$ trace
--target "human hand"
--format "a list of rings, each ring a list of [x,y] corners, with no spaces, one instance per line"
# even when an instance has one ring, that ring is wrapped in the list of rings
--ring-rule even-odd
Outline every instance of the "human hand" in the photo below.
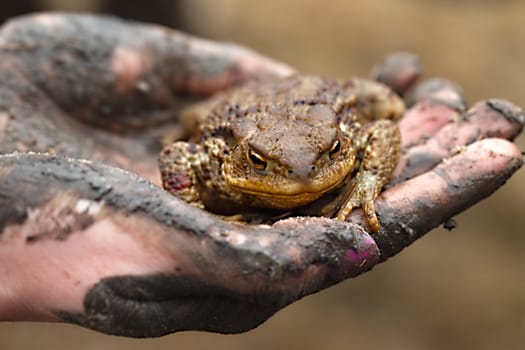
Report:
[[[358,209],[347,223],[325,218],[290,218],[269,226],[230,224],[178,200],[144,178],[158,182],[156,159],[157,141],[167,127],[177,136],[174,111],[187,102],[181,96],[210,93],[258,74],[288,75],[293,70],[238,47],[206,42],[161,28],[89,16],[38,15],[8,23],[0,33],[2,92],[0,123],[3,127],[0,164],[0,318],[7,320],[47,320],[72,322],[107,333],[138,337],[157,336],[181,330],[195,329],[222,332],[241,332],[254,327],[291,302],[366,271],[399,252],[434,227],[490,194],[507,180],[522,164],[521,152],[506,139],[514,139],[524,124],[522,112],[508,102],[497,100],[481,102],[465,113],[461,95],[453,86],[437,81],[420,85],[411,96],[415,103],[400,123],[405,150],[391,185],[375,203],[382,229],[376,234],[367,233]],[[411,64],[392,65],[386,61],[375,73],[402,93],[408,89],[416,72],[410,73]],[[35,151],[64,155],[17,153]]]

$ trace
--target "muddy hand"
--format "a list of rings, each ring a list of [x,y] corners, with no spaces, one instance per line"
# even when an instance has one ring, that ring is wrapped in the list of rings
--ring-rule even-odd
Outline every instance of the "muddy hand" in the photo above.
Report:
[[[180,109],[199,98],[251,78],[273,75],[281,76],[293,73],[291,68],[237,45],[211,42],[158,26],[128,22],[108,17],[75,15],[40,14],[12,20],[0,28],[0,81],[2,88],[2,111],[0,118],[3,133],[0,145],[0,153],[36,151],[100,160],[132,170],[154,181],[159,181],[157,159],[160,139],[164,137],[176,138],[180,132],[177,123],[177,116]]]
[[[158,336],[181,330],[202,330],[231,333],[251,329],[291,302],[371,269],[377,263],[393,256],[432,228],[497,190],[522,164],[521,152],[510,142],[522,129],[523,114],[509,102],[497,100],[481,102],[465,113],[461,96],[450,83],[429,81],[409,93],[415,103],[400,123],[405,149],[392,184],[375,203],[382,230],[370,236],[363,227],[362,212],[355,209],[347,223],[325,218],[291,218],[271,225],[249,226],[224,222],[177,199],[143,178],[157,180],[156,155],[160,125],[175,125],[174,111],[188,101],[180,95],[208,93],[258,74],[291,74],[291,69],[238,47],[207,42],[158,27],[129,23],[102,17],[52,15],[48,14],[22,18],[9,23],[0,31],[2,104],[0,112],[1,137],[0,180],[0,319],[70,322],[106,333],[137,337]],[[414,79],[403,60],[384,72],[380,65],[377,76],[394,82],[401,93],[410,88]],[[58,154],[27,154],[28,150]]]
[[[286,220],[271,226],[248,226],[228,223],[182,202],[158,187],[128,172],[101,164],[53,156],[20,154],[0,157],[0,193],[9,195],[0,197],[4,220],[0,240],[0,274],[3,283],[0,304],[0,316],[4,319],[68,321],[107,333],[138,337],[157,336],[181,330],[204,330],[220,332],[239,332],[253,328],[281,308],[304,295],[358,274],[370,268],[378,260],[378,250],[372,239],[357,225],[316,218]]]

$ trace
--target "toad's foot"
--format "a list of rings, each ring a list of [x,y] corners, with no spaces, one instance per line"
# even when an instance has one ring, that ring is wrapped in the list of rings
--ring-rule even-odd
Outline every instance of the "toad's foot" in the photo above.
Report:
[[[354,179],[354,185],[347,198],[342,205],[337,214],[336,218],[343,221],[348,218],[354,208],[361,207],[365,214],[367,224],[370,230],[374,232],[378,232],[380,228],[379,222],[376,215],[374,202],[380,191],[381,187],[381,178],[376,174],[369,172],[359,172]]]
[[[363,136],[364,153],[358,172],[342,192],[341,201],[337,200],[341,205],[336,217],[341,220],[346,220],[354,207],[360,207],[364,210],[368,226],[374,232],[379,232],[380,226],[375,211],[374,201],[377,197],[383,187],[387,184],[399,158],[401,139],[400,131],[396,124],[389,120],[380,120],[373,123],[365,132]]]

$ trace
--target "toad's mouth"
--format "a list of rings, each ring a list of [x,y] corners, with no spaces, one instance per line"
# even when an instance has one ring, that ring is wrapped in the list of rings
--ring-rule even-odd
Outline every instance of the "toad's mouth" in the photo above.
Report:
[[[231,179],[228,182],[231,187],[240,192],[257,197],[265,202],[270,206],[282,208],[289,208],[308,204],[338,187],[345,180],[346,176],[336,177],[329,182],[325,177],[322,182],[316,181],[306,183],[300,182],[288,182],[277,184],[271,182],[265,183],[249,181],[245,179]]]
[[[299,196],[309,194],[327,193],[337,187],[342,181],[342,178],[340,180],[333,183],[325,184],[321,185],[305,184],[296,184],[283,186],[282,188],[278,187],[262,186],[255,188],[250,186],[246,186],[235,184],[230,184],[235,188],[243,192],[256,195],[267,196],[276,196],[286,198]]]

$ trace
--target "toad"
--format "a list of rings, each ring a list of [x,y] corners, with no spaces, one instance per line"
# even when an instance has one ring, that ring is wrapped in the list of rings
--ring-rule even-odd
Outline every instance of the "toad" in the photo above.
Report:
[[[402,99],[383,84],[362,79],[338,80],[315,76],[296,76],[249,82],[242,86],[219,94],[206,101],[188,108],[181,114],[181,122],[191,135],[187,141],[179,141],[164,147],[160,154],[159,161],[164,188],[184,201],[221,215],[233,215],[251,212],[313,213],[319,215],[345,220],[354,208],[362,207],[370,230],[378,231],[380,226],[376,215],[374,201],[389,180],[400,154],[400,133],[395,120],[403,114],[405,108]]]

